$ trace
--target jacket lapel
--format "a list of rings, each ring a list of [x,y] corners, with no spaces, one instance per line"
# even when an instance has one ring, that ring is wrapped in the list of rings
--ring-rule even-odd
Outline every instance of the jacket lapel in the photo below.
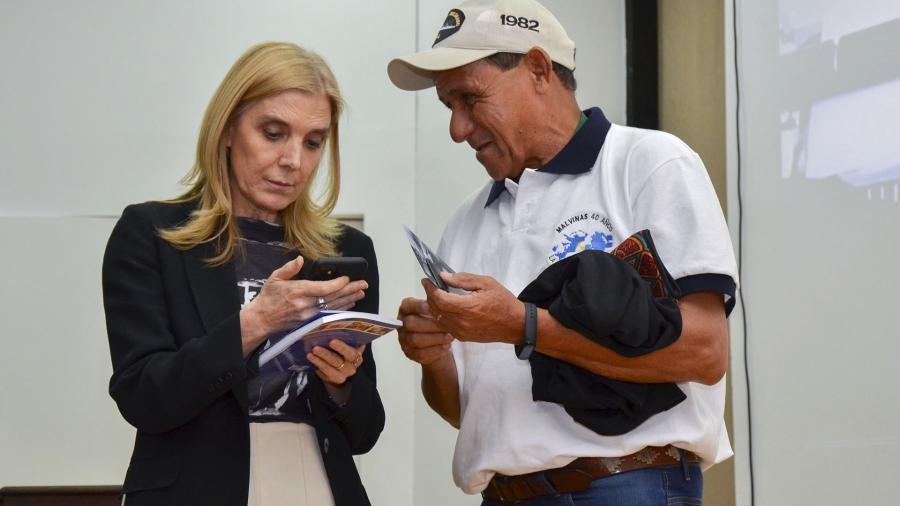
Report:
[[[208,334],[217,324],[241,309],[234,263],[230,262],[219,266],[211,267],[206,264],[205,260],[215,255],[215,250],[212,243],[207,243],[183,252],[186,272],[196,306],[204,331]],[[248,408],[245,382],[240,382],[232,389],[245,414]]]

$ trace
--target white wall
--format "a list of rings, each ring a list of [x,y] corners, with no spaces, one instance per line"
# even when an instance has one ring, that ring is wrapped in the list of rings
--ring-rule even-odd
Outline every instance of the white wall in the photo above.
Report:
[[[7,267],[0,293],[0,335],[5,351],[0,362],[0,485],[121,484],[131,449],[133,430],[122,420],[106,392],[110,369],[101,302],[99,267],[106,239],[121,209],[128,203],[172,197],[181,190],[177,183],[191,165],[198,126],[209,97],[233,61],[250,45],[265,40],[290,40],[322,53],[334,69],[349,105],[342,127],[343,189],[337,213],[364,215],[366,232],[375,240],[382,277],[382,313],[393,314],[402,297],[420,292],[418,269],[399,230],[402,222],[416,227],[426,241],[436,246],[442,226],[455,204],[487,178],[466,146],[454,146],[447,135],[448,114],[429,91],[416,94],[393,89],[384,70],[389,59],[429,45],[434,33],[455,2],[406,0],[328,2],[269,0],[258,1],[126,2],[96,0],[87,4],[49,0],[0,2],[0,62],[4,77],[0,82],[0,236],[5,237],[0,262]],[[403,356],[391,334],[375,345],[380,390],[388,413],[387,428],[373,451],[357,460],[374,504],[452,505],[478,502],[461,494],[451,483],[449,469],[454,433],[426,407],[418,388],[418,370]],[[613,121],[624,122],[624,0],[547,1],[578,43],[579,99],[583,106],[601,105]]]
[[[896,505],[897,452],[900,447],[900,394],[895,373],[900,365],[900,333],[896,319],[900,266],[895,258],[900,242],[896,219],[900,216],[900,160],[898,116],[900,108],[900,24],[900,4],[891,0],[875,0],[862,4],[845,0],[771,0],[737,2],[737,56],[735,60],[730,10],[726,17],[729,145],[729,216],[733,234],[743,221],[743,295],[746,306],[747,334],[742,333],[739,318],[732,318],[736,459],[738,504],[751,505],[749,442],[752,434],[753,484],[756,505]],[[745,343],[750,377],[750,418],[743,367]],[[737,125],[740,129],[740,175],[738,169]]]

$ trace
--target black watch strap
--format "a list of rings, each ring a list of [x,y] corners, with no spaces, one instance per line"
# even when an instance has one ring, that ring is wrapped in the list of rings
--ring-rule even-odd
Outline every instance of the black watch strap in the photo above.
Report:
[[[523,344],[515,346],[515,352],[518,358],[522,360],[528,360],[535,348],[536,343],[537,321],[537,309],[535,304],[529,302],[525,302],[525,330]]]

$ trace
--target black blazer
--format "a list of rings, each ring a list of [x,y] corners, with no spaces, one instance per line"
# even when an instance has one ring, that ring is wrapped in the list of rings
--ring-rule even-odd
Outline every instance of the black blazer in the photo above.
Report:
[[[180,252],[158,236],[157,231],[184,222],[193,208],[191,204],[144,203],[127,207],[112,232],[103,261],[103,293],[113,370],[109,390],[124,418],[137,429],[134,449],[123,487],[128,506],[153,505],[247,505],[249,475],[249,435],[246,378],[255,373],[254,360],[243,359],[239,318],[240,305],[234,263],[209,268],[204,261],[214,255],[211,244]],[[350,400],[342,409],[330,401],[319,377],[310,374],[310,411],[336,506],[370,504],[351,456],[371,450],[384,426],[384,409],[376,389],[375,366],[370,346],[365,352],[363,366],[353,378]],[[367,296],[354,307],[360,311],[378,312],[378,274],[372,240],[360,232],[345,226],[337,248],[344,256],[363,256],[369,261]]]

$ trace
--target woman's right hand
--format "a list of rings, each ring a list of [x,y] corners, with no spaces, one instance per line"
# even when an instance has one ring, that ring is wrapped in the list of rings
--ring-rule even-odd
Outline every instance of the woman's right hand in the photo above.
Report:
[[[255,298],[241,310],[240,316],[244,357],[249,355],[257,347],[273,332],[285,329],[310,318],[320,311],[317,301],[321,296],[329,310],[349,310],[356,302],[364,297],[364,290],[368,288],[368,284],[362,280],[352,282],[345,276],[326,281],[297,280],[293,279],[300,271],[304,261],[302,257],[298,257],[273,271]]]

